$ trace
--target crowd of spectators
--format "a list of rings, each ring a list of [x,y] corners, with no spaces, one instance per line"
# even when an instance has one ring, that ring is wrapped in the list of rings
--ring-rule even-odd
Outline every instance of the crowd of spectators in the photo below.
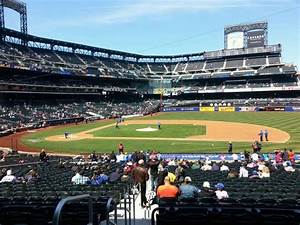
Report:
[[[157,109],[159,102],[154,100],[148,100],[150,101],[133,102],[129,103],[107,102],[89,102],[48,104],[30,104],[26,103],[9,105],[0,104],[0,132],[39,124],[41,126],[45,126],[49,120],[60,120],[74,118],[93,118],[97,119],[112,118],[126,115],[141,114],[149,114]]]
[[[146,195],[146,185],[149,178],[150,189],[156,193],[156,201],[163,203],[176,201],[191,202],[196,201],[198,197],[212,197],[219,200],[230,197],[230,192],[226,191],[225,184],[220,181],[213,185],[209,180],[203,182],[202,186],[197,186],[193,184],[193,177],[188,174],[192,171],[210,171],[217,173],[227,174],[227,179],[270,179],[275,171],[282,171],[288,173],[292,173],[296,171],[295,164],[295,155],[292,149],[288,151],[286,149],[282,151],[275,151],[275,156],[273,160],[268,154],[252,153],[246,152],[247,154],[239,158],[237,154],[234,154],[232,162],[224,161],[226,160],[212,161],[210,159],[202,160],[188,160],[166,159],[162,159],[158,153],[152,152],[148,154],[141,152],[134,152],[124,169],[124,174],[132,175],[133,180],[141,189],[141,201],[144,208],[147,204]]]

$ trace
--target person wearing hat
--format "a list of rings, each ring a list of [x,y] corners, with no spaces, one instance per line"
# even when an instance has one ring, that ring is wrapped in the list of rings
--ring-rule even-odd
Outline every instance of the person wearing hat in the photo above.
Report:
[[[229,196],[227,192],[228,191],[223,190],[225,189],[225,187],[223,183],[217,183],[215,186],[216,190],[215,192],[216,196],[218,199],[219,200],[227,198],[229,198]]]
[[[12,170],[7,170],[6,175],[7,176],[5,176],[1,179],[0,183],[11,182],[15,182],[17,181],[16,177],[12,174]]]
[[[201,191],[199,195],[201,196],[199,197],[213,197],[215,196],[215,192],[211,189],[210,184],[208,181],[204,181],[203,184]]]
[[[133,169],[132,172],[132,177],[134,182],[139,185],[141,193],[141,203],[142,207],[145,207],[147,203],[146,194],[146,182],[148,181],[149,177],[147,169],[144,166],[144,160],[142,159],[141,158],[138,162],[138,166]]]
[[[197,198],[200,191],[198,188],[191,184],[192,180],[189,176],[186,176],[184,179],[184,183],[179,187],[180,193],[179,199],[182,201],[187,202],[192,202],[196,201]]]

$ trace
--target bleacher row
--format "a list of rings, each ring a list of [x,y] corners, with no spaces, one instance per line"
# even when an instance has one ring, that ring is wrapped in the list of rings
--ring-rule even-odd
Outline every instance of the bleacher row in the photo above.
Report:
[[[155,75],[165,75],[193,73],[199,72],[204,73],[220,72],[224,71],[229,72],[241,69],[244,74],[243,70],[255,71],[260,74],[277,73],[285,73],[296,72],[295,66],[288,66],[281,62],[280,55],[273,55],[255,56],[209,60],[173,63],[137,63],[120,60],[80,54],[76,53],[59,51],[22,46],[14,44],[1,43],[0,48],[0,63],[5,66],[23,68],[30,68],[31,70],[44,71],[66,74],[84,75],[88,74],[96,76],[104,76],[137,79],[155,78]],[[238,76],[238,71],[233,75]]]
[[[16,177],[22,177],[31,169],[35,167],[40,177],[36,182],[0,183],[0,225],[13,225],[17,224],[28,225],[39,225],[52,224],[52,221],[55,209],[60,200],[69,196],[76,196],[84,194],[89,194],[93,202],[93,211],[94,225],[99,224],[99,222],[108,218],[108,213],[113,210],[115,206],[120,200],[122,196],[129,188],[129,184],[126,182],[117,181],[113,183],[104,184],[100,186],[80,185],[75,185],[70,182],[75,173],[72,169],[76,164],[68,163],[63,164],[51,157],[48,163],[42,163],[30,165],[17,163],[14,167],[13,162],[17,162],[20,156],[11,156],[9,161],[6,161],[5,168],[12,168]],[[87,198],[79,201],[67,204],[63,209],[61,217],[61,224],[70,225],[82,225],[88,223],[88,203]],[[122,169],[121,164],[107,162],[102,162],[98,165],[105,174],[109,174],[113,172],[118,168]],[[92,176],[92,168],[86,165],[84,175],[88,176]],[[29,160],[29,155],[26,161],[36,162],[37,157],[34,157]],[[63,158],[70,161],[70,158]],[[12,159],[15,157],[15,161]]]
[[[300,171],[298,170],[292,173],[288,173],[281,169],[272,173],[270,178],[257,179],[245,178],[227,178],[228,172],[204,171],[193,169],[187,169],[185,172],[186,175],[191,177],[194,185],[201,189],[204,181],[208,181],[212,184],[223,183],[229,195],[227,199],[218,200],[212,197],[199,197],[195,202],[165,202],[160,204],[156,212],[154,211],[152,217],[152,221],[156,220],[156,225],[168,225],[187,224],[192,225],[201,224],[206,225],[210,224],[215,225],[249,225],[266,224],[281,225],[285,224],[290,225],[300,225]],[[232,163],[227,164],[231,170],[238,170],[238,164]]]

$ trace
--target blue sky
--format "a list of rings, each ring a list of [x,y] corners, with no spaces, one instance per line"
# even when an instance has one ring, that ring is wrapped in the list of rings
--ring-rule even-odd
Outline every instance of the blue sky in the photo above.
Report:
[[[24,0],[27,4],[29,33],[36,35],[112,49],[145,54],[158,54],[163,55],[189,53],[222,49],[224,45],[223,36],[223,28],[227,25],[267,20],[269,24],[269,44],[281,43],[283,47],[283,61],[296,64],[300,67],[300,0]],[[19,30],[19,19],[16,13],[6,8],[5,13],[5,22],[7,27]]]

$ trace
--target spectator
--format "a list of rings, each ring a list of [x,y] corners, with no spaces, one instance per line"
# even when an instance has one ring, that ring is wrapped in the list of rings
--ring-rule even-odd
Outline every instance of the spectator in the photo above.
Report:
[[[109,180],[112,184],[113,183],[119,180],[121,176],[120,171],[117,167],[117,169],[109,175]]]
[[[208,181],[204,181],[206,182],[203,182],[203,186],[199,195],[201,196],[199,197],[211,197],[215,196],[215,192],[211,189],[210,184]]]
[[[157,184],[158,172],[159,161],[158,160],[156,157],[151,157],[151,158],[148,162],[148,166],[150,170],[150,176],[151,186],[151,190],[154,191]]]
[[[230,170],[227,176],[227,178],[237,178],[239,176],[238,172],[234,170]]]
[[[295,163],[295,154],[293,150],[291,148],[288,153],[288,157],[289,161],[293,164]]]
[[[142,207],[145,207],[147,203],[146,194],[146,183],[149,178],[148,172],[144,166],[144,160],[140,159],[138,162],[138,166],[133,169],[132,174],[133,179],[135,183],[139,185],[141,193],[141,203]]]
[[[240,168],[239,173],[239,177],[242,178],[248,178],[249,174],[247,169],[246,169],[244,165],[243,164]]]
[[[220,171],[220,166],[216,163],[214,162],[212,166],[212,169],[210,170],[215,171]]]
[[[174,184],[176,180],[176,175],[174,173],[170,172],[169,171],[167,176],[169,177],[171,185],[172,184]]]
[[[12,174],[12,170],[7,170],[6,175],[7,176],[5,176],[1,179],[0,183],[11,182],[16,182],[17,180],[17,178]]]
[[[75,176],[72,177],[71,181],[72,183],[77,185],[82,184],[87,184],[90,179],[82,174],[84,174],[84,172],[85,171],[81,170],[77,172]]]
[[[250,174],[249,178],[254,179],[259,178],[259,175],[257,171],[255,169],[253,172],[252,170],[251,176]]]
[[[251,153],[251,157],[252,161],[257,162],[259,159],[259,157],[257,153],[253,153],[252,155]]]
[[[117,160],[117,159],[116,155],[114,151],[112,151],[110,155],[110,161],[116,162]]]
[[[160,163],[159,168],[159,170],[157,180],[157,184],[156,188],[157,188],[162,185],[164,184],[164,180],[167,175],[168,177],[168,172],[166,168],[163,167],[162,163]]]
[[[157,198],[160,200],[165,198],[173,200],[176,200],[179,195],[179,190],[176,186],[171,184],[170,179],[167,175],[164,180],[164,185],[159,186],[157,189]]]
[[[237,162],[239,158],[237,154],[235,153],[231,155],[233,156],[232,157],[233,161]]]
[[[281,164],[283,162],[282,155],[280,151],[275,151],[275,160],[276,164]]]
[[[92,162],[97,162],[98,161],[98,157],[95,152],[96,151],[93,151],[89,158],[90,158]]]
[[[192,181],[190,177],[189,178],[188,176],[184,178],[184,183],[179,187],[180,193],[179,199],[182,201],[189,202],[194,202],[197,198],[200,191],[198,188],[191,184]]]
[[[124,154],[125,147],[124,146],[121,142],[118,146],[119,155],[120,154]]]
[[[48,160],[48,157],[44,149],[42,149],[39,158],[40,156],[40,161],[43,161],[44,162]]]
[[[25,176],[25,181],[30,182],[36,182],[39,178],[38,172],[37,172],[35,168],[34,168],[28,172]]]
[[[260,168],[262,169],[259,171],[259,177],[262,178],[269,178],[270,176],[270,171],[268,167],[264,165]]]
[[[108,182],[108,176],[103,173],[104,172],[99,171],[95,171],[91,180],[90,181],[91,185],[98,186],[104,184]]]
[[[217,183],[217,185],[215,185],[215,187],[217,190],[215,192],[216,196],[218,199],[219,200],[227,198],[229,198],[229,196],[227,192],[227,191],[224,190],[225,187],[223,183]]]
[[[220,168],[220,171],[229,171],[229,167],[227,165],[223,164],[222,165]]]
[[[184,169],[181,165],[180,163],[175,170],[175,174],[176,178],[177,181],[182,182],[183,179],[185,175],[185,173]]]
[[[295,170],[292,165],[291,162],[287,161],[289,162],[285,162],[283,163],[284,169],[286,172],[295,172]]]
[[[285,162],[289,160],[288,153],[287,149],[285,148],[282,154],[282,158],[283,162]]]
[[[211,171],[212,167],[210,164],[210,162],[206,162],[201,168],[201,170],[206,171]]]

